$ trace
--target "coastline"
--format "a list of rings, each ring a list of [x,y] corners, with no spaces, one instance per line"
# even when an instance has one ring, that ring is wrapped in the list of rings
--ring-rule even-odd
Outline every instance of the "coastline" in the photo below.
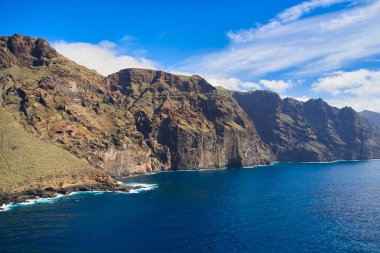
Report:
[[[5,208],[8,205],[14,205],[31,202],[35,200],[44,199],[48,199],[59,198],[64,196],[68,196],[74,193],[79,192],[128,192],[133,188],[124,185],[116,184],[103,184],[85,185],[81,185],[77,185],[58,189],[54,189],[53,187],[39,188],[34,188],[16,192],[6,192],[0,193],[0,211],[6,211]]]
[[[56,196],[52,197],[41,197],[37,196],[36,198],[26,199],[25,201],[16,203],[12,202],[8,203],[9,204],[4,204],[0,206],[0,212],[4,212],[9,211],[15,208],[25,206],[37,204],[42,203],[54,203],[60,199],[66,197],[82,194],[93,194],[114,193],[125,193],[127,192],[119,191],[99,191],[93,190],[95,191],[74,191],[70,193],[66,194],[57,194]]]
[[[19,192],[11,193],[0,193],[0,212],[8,211],[19,206],[25,206],[40,203],[52,203],[61,198],[81,194],[91,194],[114,193],[119,193],[132,194],[155,189],[159,186],[156,184],[132,183],[125,183],[118,180],[124,178],[131,178],[146,175],[152,175],[160,173],[175,172],[194,172],[211,171],[233,169],[233,167],[222,167],[224,168],[219,168],[184,170],[173,170],[161,171],[150,173],[129,175],[125,177],[115,178],[116,184],[86,185],[79,185],[63,188],[57,190],[51,187],[48,187],[44,189],[31,189]],[[325,162],[287,162],[275,161],[269,164],[246,166],[241,168],[246,169],[267,166],[271,166],[282,163],[283,164],[329,164],[351,162],[363,162],[378,161],[379,159],[368,159],[364,160],[337,160]]]
[[[238,167],[239,168],[247,169],[259,167],[271,166],[282,163],[283,164],[330,164],[344,162],[362,162],[379,161],[380,159],[376,158],[372,159],[354,160],[334,160],[330,161],[312,162],[301,162],[279,161],[274,161],[268,164],[259,164],[255,165]],[[147,175],[152,175],[161,173],[182,172],[195,172],[210,171],[214,171],[231,169],[238,168],[236,167],[222,167],[220,168],[196,169],[189,169],[169,170],[159,171],[147,173],[134,174],[122,177],[117,177],[120,178],[130,178]]]
[[[9,211],[17,207],[31,205],[41,203],[53,203],[62,198],[82,194],[101,194],[105,193],[128,194],[134,194],[155,189],[159,186],[156,184],[130,183],[125,183],[117,180],[117,184],[109,187],[94,187],[90,188],[85,186],[77,187],[73,187],[69,189],[64,189],[57,191],[47,191],[41,192],[40,190],[30,191],[14,194],[9,194],[6,201],[4,201],[4,196],[8,194],[5,194],[0,194],[0,212]]]
[[[367,162],[374,161],[379,161],[380,159],[378,158],[375,158],[371,159],[363,159],[345,160],[335,160],[329,161],[311,162],[301,162],[283,161],[273,161],[271,164],[271,165],[279,163],[290,164],[300,163],[301,164],[330,164],[344,162],[364,162],[369,161]]]

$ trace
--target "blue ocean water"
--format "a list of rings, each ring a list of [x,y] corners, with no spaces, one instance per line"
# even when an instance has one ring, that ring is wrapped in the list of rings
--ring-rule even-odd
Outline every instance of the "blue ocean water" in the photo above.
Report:
[[[380,161],[364,161],[362,162],[343,162],[320,164],[286,164],[282,163],[254,168],[240,168],[210,171],[161,173],[147,176],[132,177],[123,180],[128,183],[157,184],[157,188],[134,194],[81,194],[60,198],[55,204],[43,203],[15,208],[9,211],[0,213],[0,252],[292,252],[380,252]]]

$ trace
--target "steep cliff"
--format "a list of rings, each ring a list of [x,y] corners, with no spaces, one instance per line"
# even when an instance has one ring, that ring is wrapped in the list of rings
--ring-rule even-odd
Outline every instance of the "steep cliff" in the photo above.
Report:
[[[58,53],[44,40],[19,35],[0,37],[0,84],[3,105],[15,114],[28,131],[71,152],[78,157],[86,159],[91,164],[106,171],[112,175],[125,175],[173,169],[195,169],[218,168],[228,166],[245,166],[269,163],[272,159],[269,147],[262,143],[251,120],[232,98],[221,93],[199,76],[179,76],[160,71],[136,69],[126,69],[105,78],[67,59]]]
[[[71,153],[113,176],[120,176],[166,170],[219,168],[229,166],[245,166],[270,163],[274,159],[282,161],[322,161],[379,158],[378,134],[371,125],[350,108],[336,109],[320,99],[303,103],[290,98],[282,99],[274,92],[260,91],[243,93],[214,88],[201,77],[176,75],[160,71],[137,69],[125,69],[104,78],[100,75],[67,59],[55,51],[46,41],[20,35],[0,37],[0,102],[24,127],[28,132]]]
[[[252,92],[233,92],[233,96],[252,119],[262,140],[270,146],[278,161],[301,161],[305,162],[316,161],[348,160],[357,159],[367,159],[376,158],[380,155],[377,150],[377,142],[375,136],[374,128],[356,112],[351,108],[347,107],[340,109],[330,106],[326,102],[321,99],[312,99],[306,102],[302,102],[289,98],[281,99],[279,95],[270,91],[256,91]]]

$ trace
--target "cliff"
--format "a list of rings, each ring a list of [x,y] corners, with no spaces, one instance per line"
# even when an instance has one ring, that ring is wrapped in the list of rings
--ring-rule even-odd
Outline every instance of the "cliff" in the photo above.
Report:
[[[105,78],[65,58],[48,45],[46,41],[18,35],[8,37],[0,37],[1,52],[0,81],[4,107],[13,112],[29,132],[72,153],[113,176],[122,176],[139,173],[146,173],[165,170],[219,168],[229,166],[246,166],[269,163],[272,159],[269,147],[262,142],[251,120],[232,98],[221,93],[199,76],[181,76],[153,70],[133,69],[122,70]]]
[[[270,146],[278,161],[297,161],[302,162],[344,160],[367,159],[376,158],[380,156],[377,150],[377,141],[375,137],[375,129],[370,124],[351,108],[347,107],[340,109],[331,106],[321,99],[312,99],[306,102],[301,102],[291,98],[281,99],[279,95],[270,91],[256,91],[252,92],[232,92],[233,96],[252,119],[262,140]]]
[[[274,160],[300,162],[380,158],[380,134],[376,128],[352,109],[347,107],[342,109],[332,107],[320,99],[301,102],[290,98],[282,99],[276,93],[267,91],[239,92],[217,89],[198,76],[175,75],[161,71],[140,69],[125,69],[111,75],[104,77],[62,56],[44,40],[20,35],[0,37],[0,102],[2,115],[9,115],[25,132],[22,136],[29,136],[56,154],[70,155],[72,167],[59,166],[67,163],[45,152],[37,153],[30,149],[12,149],[10,142],[1,142],[9,152],[7,163],[19,156],[30,160],[33,168],[38,168],[38,164],[44,164],[43,170],[32,170],[27,166],[7,170],[7,178],[16,178],[20,175],[32,175],[29,180],[22,176],[24,188],[18,192],[38,187],[39,192],[53,188],[55,192],[65,189],[64,185],[68,184],[74,187],[119,189],[112,177],[179,169],[203,169],[267,164]],[[19,147],[30,147],[28,137],[23,137],[25,144],[20,143]],[[12,187],[8,185],[6,192]],[[48,158],[53,162],[46,162]]]

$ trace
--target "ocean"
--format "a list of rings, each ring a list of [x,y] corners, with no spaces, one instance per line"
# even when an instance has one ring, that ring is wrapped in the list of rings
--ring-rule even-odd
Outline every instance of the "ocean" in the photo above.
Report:
[[[380,161],[365,161],[325,163],[276,163],[272,165],[249,168],[232,168],[220,170],[168,172],[118,179],[127,184],[141,184],[144,189],[130,193],[80,193],[53,199],[43,199],[20,205],[9,206],[7,211],[0,212],[0,252],[290,252],[380,252]]]

